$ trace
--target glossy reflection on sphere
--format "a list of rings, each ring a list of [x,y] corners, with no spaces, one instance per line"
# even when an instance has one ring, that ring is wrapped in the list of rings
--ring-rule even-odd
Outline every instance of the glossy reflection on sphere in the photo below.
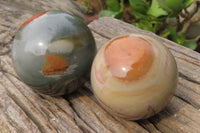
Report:
[[[97,54],[93,62],[91,74],[91,80],[93,91],[98,100],[102,105],[106,109],[112,113],[116,115],[127,119],[134,120],[144,119],[149,117],[159,112],[165,107],[172,97],[174,93],[177,86],[177,66],[174,58],[170,52],[161,42],[154,38],[150,36],[139,34],[131,34],[114,38],[101,48]]]
[[[96,48],[94,39],[88,27],[80,19],[73,16],[64,12],[58,11],[48,11],[36,15],[25,22],[20,28],[16,34],[14,40],[12,50],[12,54],[13,64],[16,72],[21,79],[27,84],[36,90],[42,93],[52,95],[62,95],[71,92],[78,87],[79,81],[78,82],[79,77],[87,73],[90,69],[91,64],[96,52]]]

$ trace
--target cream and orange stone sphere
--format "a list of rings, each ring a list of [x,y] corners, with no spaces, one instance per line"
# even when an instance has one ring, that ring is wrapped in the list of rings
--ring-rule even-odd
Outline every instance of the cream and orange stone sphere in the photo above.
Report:
[[[149,117],[157,113],[163,109],[168,103],[172,97],[174,93],[177,86],[177,66],[175,60],[173,56],[167,48],[158,40],[150,36],[141,34],[130,34],[128,35],[120,36],[115,38],[110,41],[100,49],[95,58],[93,62],[91,74],[91,80],[93,91],[96,97],[102,106],[108,111],[113,114],[129,120],[135,120],[144,119]]]

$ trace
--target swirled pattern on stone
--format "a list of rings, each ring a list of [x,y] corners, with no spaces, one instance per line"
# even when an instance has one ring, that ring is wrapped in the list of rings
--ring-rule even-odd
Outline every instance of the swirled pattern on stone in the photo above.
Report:
[[[159,112],[165,107],[172,97],[175,91],[177,84],[177,66],[175,60],[173,56],[167,48],[158,40],[150,36],[141,34],[130,34],[128,35],[120,36],[113,39],[103,46],[97,54],[93,62],[91,74],[91,80],[93,91],[98,100],[102,105],[106,109],[110,112],[118,116],[128,119],[133,120],[144,119],[149,117]]]

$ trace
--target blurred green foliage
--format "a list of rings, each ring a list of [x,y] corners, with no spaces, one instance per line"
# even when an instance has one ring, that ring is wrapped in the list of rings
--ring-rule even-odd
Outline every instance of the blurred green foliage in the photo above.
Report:
[[[92,14],[93,12],[93,7],[88,3],[90,2],[84,1],[84,6],[86,6],[88,10],[87,11],[88,14]]]
[[[162,24],[163,25],[167,18],[176,17],[178,16],[181,11],[182,10],[186,8],[192,4],[194,0],[128,0],[128,3],[131,9],[131,16],[132,14],[133,18],[131,21],[132,24],[139,28],[153,32],[157,34],[158,34],[159,31]],[[123,14],[124,12],[125,4],[124,0],[108,0],[106,1],[107,7],[104,11],[103,9],[99,14],[100,17],[112,17],[123,20],[124,18]],[[164,32],[161,36],[169,39],[179,44],[187,47],[194,50],[197,46],[196,42],[192,41],[186,41],[184,33],[179,35],[177,29],[173,27],[165,27],[167,28],[163,30]]]

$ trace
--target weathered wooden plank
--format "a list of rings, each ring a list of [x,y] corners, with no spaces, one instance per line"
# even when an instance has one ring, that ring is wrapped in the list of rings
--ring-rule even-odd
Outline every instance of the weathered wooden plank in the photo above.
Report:
[[[190,132],[199,132],[199,118],[196,118],[200,116],[199,111],[195,109],[189,104],[183,102],[183,101],[176,97],[174,97],[170,103],[166,108],[166,109],[154,117],[150,119],[156,126],[160,130],[164,132],[170,132],[174,133],[179,132],[185,133]]]
[[[148,120],[142,120],[137,122],[141,124],[139,125],[142,125],[144,128],[149,129],[147,130],[153,133],[161,133],[161,131],[160,131]]]
[[[200,101],[199,103],[200,99],[200,92],[198,91],[200,91],[199,87],[200,89],[199,85],[189,81],[183,78],[179,77],[179,81],[177,91],[175,93],[176,96],[184,100],[184,101],[189,103],[194,107],[198,109],[200,109]]]
[[[107,133],[112,132],[136,132],[140,133],[153,132],[200,132],[200,73],[200,54],[180,46],[165,39],[160,38],[149,32],[140,30],[130,25],[114,19],[108,18],[102,18],[90,24],[89,26],[93,32],[98,49],[110,39],[118,35],[136,32],[150,34],[162,40],[171,51],[175,57],[178,65],[180,75],[178,88],[175,94],[175,96],[167,107],[161,112],[155,116],[148,119],[135,122],[122,119],[111,115],[100,106],[93,95],[90,90],[91,88],[89,80],[86,80],[84,87],[72,94],[57,98],[44,95],[39,95],[18,79],[13,69],[9,53],[13,37],[18,28],[26,19],[39,12],[44,10],[55,9],[60,9],[66,11],[66,4],[63,4],[66,0],[41,1],[31,0],[33,1],[15,0],[1,0],[0,5],[0,70],[0,132],[4,133],[9,132],[13,133],[14,132],[61,132],[103,132]]]
[[[74,2],[74,0],[50,0],[52,1],[46,0],[39,1],[37,0],[1,0],[0,3],[2,6],[7,7],[14,9],[21,10],[19,11],[27,12],[31,14],[36,14],[40,12],[42,12],[48,10],[60,10],[65,11],[71,14],[73,14],[83,19],[85,19],[84,13],[86,13],[87,9],[87,8],[83,6],[78,3]]]
[[[10,52],[11,43],[13,39],[14,35],[18,28],[23,22],[24,21],[28,18],[32,16],[31,14],[27,13],[24,12],[17,9],[8,7],[0,4],[0,18],[1,16],[0,23],[0,55],[6,54]]]

